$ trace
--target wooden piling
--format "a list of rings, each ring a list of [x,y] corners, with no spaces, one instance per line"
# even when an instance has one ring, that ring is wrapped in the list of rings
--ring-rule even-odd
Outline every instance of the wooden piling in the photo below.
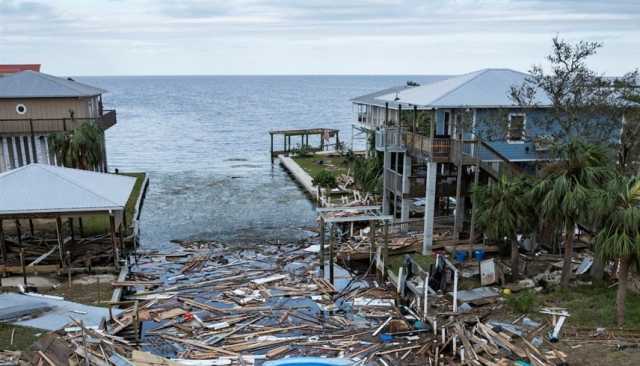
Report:
[[[273,135],[274,134],[270,133],[270,152],[271,162],[273,165],[274,158],[274,153],[273,155],[274,146]]]
[[[385,221],[383,230],[384,240],[382,251],[383,263],[382,278],[383,282],[386,275],[386,266],[388,262],[388,255],[389,233],[389,222]]]
[[[56,218],[56,227],[57,239],[58,249],[60,264],[60,268],[64,267],[63,266],[64,259],[63,254],[63,246],[62,229],[63,231],[62,225],[62,221],[60,216],[59,216],[57,217]]]
[[[24,257],[24,248],[20,248],[19,256],[20,260],[21,270],[22,268],[23,282],[25,287],[25,291],[26,291],[27,283],[27,275],[25,262]]]
[[[116,231],[115,226],[115,219],[113,215],[110,215],[109,217],[112,248],[112,252],[114,263],[114,265],[117,269],[119,262],[119,260],[117,252]]]
[[[15,221],[15,223],[16,231],[18,243],[19,246],[22,246],[22,235],[20,222],[17,218]]]
[[[0,252],[3,262],[4,265],[7,265],[7,251],[5,237],[4,233],[3,224],[4,220],[0,219]]]
[[[31,237],[34,237],[34,227],[33,220],[31,219],[28,220],[29,224],[30,232]]]
[[[83,219],[84,218],[80,217],[78,219],[78,225],[80,238],[83,238],[85,236],[84,233],[83,223]]]
[[[329,254],[329,268],[330,282],[333,286],[334,284],[334,247],[336,239],[336,228],[335,224],[332,224],[331,227],[330,241]]]
[[[72,244],[73,243],[75,243],[75,237],[74,226],[74,222],[72,217],[69,217],[68,219],[68,223],[70,234]]]
[[[325,232],[325,223],[323,218],[321,216],[320,221],[320,257],[319,255],[320,263],[320,273],[322,278],[324,279],[325,253],[324,253]]]
[[[66,262],[68,281],[68,286],[70,289],[72,285],[72,281],[71,262],[71,258],[70,251],[66,251]]]

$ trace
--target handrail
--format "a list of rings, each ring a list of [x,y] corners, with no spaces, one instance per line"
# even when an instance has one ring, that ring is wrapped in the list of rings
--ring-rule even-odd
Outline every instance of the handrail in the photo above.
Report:
[[[103,114],[98,117],[66,118],[35,118],[13,119],[0,119],[0,134],[7,133],[13,134],[14,133],[46,133],[71,131],[79,127],[84,123],[88,122],[97,124],[101,129],[105,130],[117,123],[116,110],[103,110]]]

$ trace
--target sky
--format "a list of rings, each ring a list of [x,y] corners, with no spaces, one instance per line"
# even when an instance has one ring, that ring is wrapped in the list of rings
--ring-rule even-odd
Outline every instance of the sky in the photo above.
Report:
[[[590,61],[590,66],[602,74],[621,75],[640,66],[640,0],[208,0],[0,0],[0,63],[42,63],[44,72],[60,75],[289,74],[458,74],[488,67],[505,67],[525,71],[535,64],[541,64],[550,49],[552,37],[557,35],[572,42],[586,40],[603,42],[604,46]]]

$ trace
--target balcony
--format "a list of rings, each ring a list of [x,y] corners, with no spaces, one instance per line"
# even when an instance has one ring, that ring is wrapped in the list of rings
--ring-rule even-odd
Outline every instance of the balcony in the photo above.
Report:
[[[385,128],[377,131],[376,132],[375,142],[376,146],[376,150],[381,151],[398,152],[402,152],[406,151],[405,138],[405,133],[404,129],[400,128]]]
[[[89,122],[96,123],[96,125],[104,131],[117,123],[116,110],[105,110],[101,117],[95,118],[71,118],[49,119],[0,119],[0,134],[43,134],[70,131],[74,130],[84,123]]]

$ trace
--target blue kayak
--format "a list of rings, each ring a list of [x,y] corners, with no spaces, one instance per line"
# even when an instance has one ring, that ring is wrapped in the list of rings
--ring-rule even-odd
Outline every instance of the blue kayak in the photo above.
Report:
[[[292,358],[288,358],[279,360],[269,361],[263,364],[265,366],[349,366],[353,365],[353,361],[347,359],[335,358],[307,357],[296,357]]]

